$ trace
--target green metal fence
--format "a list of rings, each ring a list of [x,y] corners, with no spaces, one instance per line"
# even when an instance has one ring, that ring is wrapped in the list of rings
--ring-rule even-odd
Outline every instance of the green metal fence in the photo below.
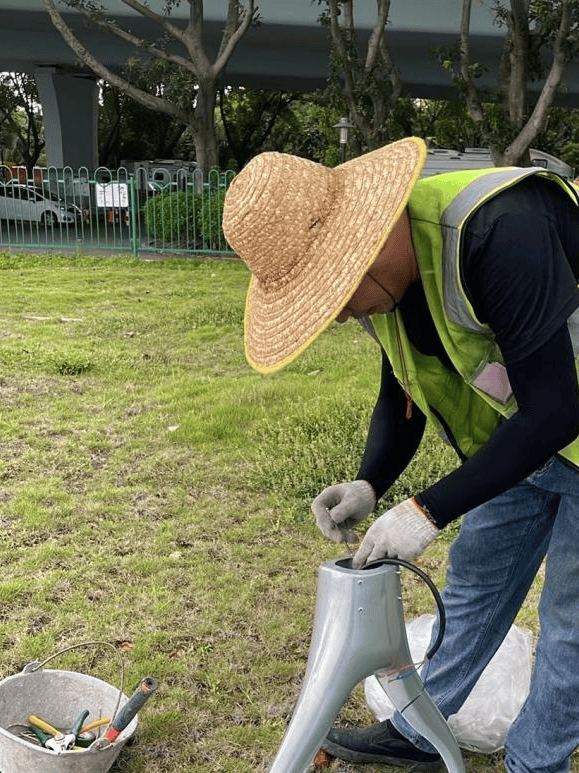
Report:
[[[31,179],[23,167],[0,166],[0,248],[79,249],[90,251],[129,251],[134,255],[150,252],[193,253],[232,253],[221,231],[223,202],[226,190],[234,175],[233,171],[221,172],[213,170],[204,178],[198,170],[137,167],[129,171],[124,167],[114,170],[101,167],[91,173],[85,168],[35,168]]]

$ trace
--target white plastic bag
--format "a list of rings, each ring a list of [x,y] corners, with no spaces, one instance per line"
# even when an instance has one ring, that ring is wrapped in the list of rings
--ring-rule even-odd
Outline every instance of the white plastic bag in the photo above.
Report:
[[[468,750],[490,754],[503,748],[507,731],[528,695],[532,668],[532,654],[533,638],[532,633],[513,625],[501,646],[480,677],[467,700],[458,713],[449,717],[448,723],[460,747]],[[412,659],[415,663],[422,662],[430,642],[432,626],[435,619],[435,615],[423,615],[405,625]],[[366,678],[364,685],[367,704],[378,720],[382,721],[392,716],[394,709],[377,676]]]

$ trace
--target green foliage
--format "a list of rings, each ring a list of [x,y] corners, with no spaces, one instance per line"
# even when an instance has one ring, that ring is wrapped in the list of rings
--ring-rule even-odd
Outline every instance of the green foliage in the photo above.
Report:
[[[535,36],[546,45],[552,46],[554,42],[561,24],[561,17],[564,6],[569,15],[569,27],[564,42],[569,56],[576,54],[576,48],[579,41],[579,2],[575,0],[532,0],[529,4],[529,17],[534,26]]]
[[[196,210],[198,221],[197,232],[200,236],[204,245],[211,249],[223,249],[227,247],[227,243],[222,228],[222,217],[226,190],[223,186],[217,189],[212,189],[197,198],[197,205]]]
[[[224,249],[226,244],[221,224],[225,192],[224,186],[213,190],[207,186],[203,193],[197,195],[190,186],[186,191],[162,191],[147,202],[144,207],[145,223],[149,238],[180,247],[203,247],[209,249]]]
[[[240,169],[256,154],[263,151],[271,142],[275,146],[277,142],[276,137],[286,127],[293,122],[291,107],[294,102],[304,98],[298,93],[266,89],[235,88],[231,87],[219,91],[219,105],[221,122],[226,141],[222,146],[221,159],[222,167]]]
[[[408,136],[418,136],[424,138],[431,147],[449,148],[463,151],[466,147],[474,147],[481,146],[482,140],[480,130],[469,115],[463,100],[416,100],[408,98],[399,98],[392,115],[390,125],[390,130],[393,140]]]
[[[343,106],[337,107],[327,102],[324,93],[319,91],[304,96],[302,100],[293,102],[284,121],[279,122],[263,149],[290,153],[307,158],[331,168],[340,162],[339,131],[334,127],[344,113]]]
[[[221,168],[241,169],[249,159],[260,152],[271,151],[283,152],[297,155],[331,167],[340,163],[339,133],[335,127],[341,116],[346,114],[343,100],[335,103],[329,98],[327,90],[298,94],[291,92],[287,93],[270,90],[255,90],[248,88],[223,90],[220,94],[221,119],[225,136],[220,152]]]
[[[72,354],[74,355],[62,358],[51,358],[56,371],[58,374],[66,376],[77,376],[92,370],[92,362],[86,358],[80,355]]]
[[[145,223],[150,238],[183,246],[194,243],[196,236],[196,202],[197,196],[191,191],[173,191],[169,190],[161,192],[148,200],[144,207]]]
[[[575,168],[576,171],[579,170],[579,142],[567,142],[561,149],[558,155],[560,158],[570,165]]]
[[[185,126],[171,115],[147,108],[115,87],[102,81],[99,114],[99,156],[101,165],[118,167],[122,160],[137,160],[167,158],[179,158],[188,159],[192,157],[191,136],[185,132]],[[130,83],[148,93],[162,95],[182,108],[192,103],[195,97],[196,81],[191,73],[169,62],[156,59],[143,60],[133,56],[127,63],[123,74]]]
[[[10,161],[27,166],[30,171],[39,160],[45,145],[42,128],[42,117],[38,109],[39,98],[34,76],[21,73],[2,73],[0,77],[0,162],[4,163]]]
[[[538,115],[534,115],[537,105],[532,103],[530,92],[520,88],[512,89],[512,78],[518,78],[522,67],[526,83],[540,91],[552,62],[556,63],[563,73],[567,64],[577,57],[579,42],[579,2],[575,0],[530,0],[517,9],[514,0],[493,0],[491,7],[495,25],[504,31],[499,71],[496,83],[482,87],[481,77],[486,74],[486,69],[480,62],[464,59],[464,49],[460,40],[454,47],[432,49],[441,68],[448,73],[457,92],[468,104],[482,139],[482,145],[491,148],[498,163],[525,163],[525,151],[516,158],[509,154],[508,149],[524,129],[528,129],[532,112],[535,126],[529,145],[557,155],[570,137],[555,136],[553,132],[546,138],[546,128],[557,109],[545,102]],[[567,17],[567,30],[563,40],[559,34]],[[564,90],[564,80],[555,85]]]
[[[366,35],[359,35],[354,22],[353,3],[346,9],[339,3],[334,7],[325,0],[317,0],[321,10],[318,20],[328,31],[330,76],[327,83],[326,94],[331,106],[346,106],[347,110],[342,109],[342,115],[348,114],[357,127],[352,137],[352,143],[357,155],[385,144],[393,139],[390,130],[390,118],[401,93],[401,81],[396,67],[391,61],[384,38],[371,57],[373,61],[369,64],[372,36],[364,52],[361,40]],[[385,27],[388,21],[387,13],[382,22]]]

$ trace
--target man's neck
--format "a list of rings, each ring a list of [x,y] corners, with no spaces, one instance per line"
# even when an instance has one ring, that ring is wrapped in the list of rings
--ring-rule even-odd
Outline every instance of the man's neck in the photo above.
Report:
[[[399,302],[408,286],[420,278],[419,272],[414,250],[408,213],[405,209],[393,228],[378,257],[371,268],[372,276],[389,289]]]

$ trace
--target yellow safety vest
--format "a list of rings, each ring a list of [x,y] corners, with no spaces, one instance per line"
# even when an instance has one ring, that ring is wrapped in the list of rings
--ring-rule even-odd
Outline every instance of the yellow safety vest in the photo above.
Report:
[[[440,339],[457,372],[451,371],[435,357],[422,354],[410,343],[399,312],[372,316],[372,324],[380,342],[387,352],[394,374],[426,416],[445,436],[451,435],[458,452],[469,458],[486,442],[503,416],[508,417],[518,409],[511,391],[503,359],[490,327],[478,320],[462,284],[460,266],[463,228],[470,215],[487,200],[534,173],[557,181],[577,205],[577,195],[571,185],[556,175],[536,167],[489,169],[451,173],[420,179],[415,186],[408,203],[413,242],[420,275],[429,308]],[[579,341],[579,310],[570,317],[568,322],[578,367]],[[559,453],[566,459],[579,467],[579,437]]]

